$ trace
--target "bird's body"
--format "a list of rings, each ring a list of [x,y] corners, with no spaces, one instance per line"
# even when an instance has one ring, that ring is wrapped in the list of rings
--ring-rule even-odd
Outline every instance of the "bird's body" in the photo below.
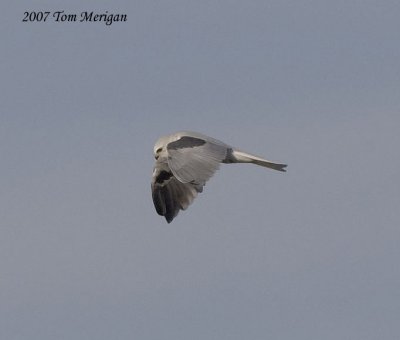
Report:
[[[202,192],[203,187],[208,179],[218,170],[221,163],[251,163],[284,172],[286,165],[271,162],[262,158],[244,152],[236,149],[220,141],[196,132],[183,131],[160,138],[156,143],[154,147],[154,154],[156,161],[153,172],[153,177],[151,186],[154,205],[158,214],[165,217],[169,224],[174,218],[180,210],[185,210],[192,202],[199,192]]]

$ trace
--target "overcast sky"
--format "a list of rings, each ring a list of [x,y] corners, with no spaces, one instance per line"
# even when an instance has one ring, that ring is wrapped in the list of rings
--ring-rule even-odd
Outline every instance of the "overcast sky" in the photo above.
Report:
[[[396,339],[400,337],[400,178],[400,2],[386,0],[276,1],[58,1],[3,1],[1,5],[0,125],[0,338],[9,340],[100,339],[200,339],[296,339],[300,340],[375,339]],[[223,165],[188,210],[180,213],[170,225],[155,212],[150,193],[154,143],[159,136],[185,129],[197,131],[272,160],[289,164],[285,174],[247,164]],[[80,13],[86,11],[126,14],[129,20],[107,26],[104,22],[56,22],[50,15],[46,22],[22,22],[25,11]]]

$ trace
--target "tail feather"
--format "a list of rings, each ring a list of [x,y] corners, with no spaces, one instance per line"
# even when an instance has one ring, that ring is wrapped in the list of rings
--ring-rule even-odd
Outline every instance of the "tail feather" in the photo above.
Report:
[[[274,163],[254,155],[250,154],[237,150],[232,150],[232,155],[235,163],[251,163],[255,164],[272,169],[283,172],[287,172],[285,168],[288,166],[285,164]]]

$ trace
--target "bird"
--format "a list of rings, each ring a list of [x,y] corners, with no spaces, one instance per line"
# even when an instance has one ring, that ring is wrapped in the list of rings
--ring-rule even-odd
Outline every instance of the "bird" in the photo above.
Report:
[[[251,163],[278,171],[285,172],[286,164],[275,163],[257,156],[244,152],[229,145],[221,141],[197,132],[187,131],[181,131],[166,136],[160,137],[155,144],[154,149],[155,164],[154,166],[151,184],[152,198],[156,212],[161,216],[165,217],[166,221],[169,223],[177,216],[180,210],[186,210],[196,197],[198,193],[201,193],[205,184],[219,168],[221,163],[229,164],[236,163]]]

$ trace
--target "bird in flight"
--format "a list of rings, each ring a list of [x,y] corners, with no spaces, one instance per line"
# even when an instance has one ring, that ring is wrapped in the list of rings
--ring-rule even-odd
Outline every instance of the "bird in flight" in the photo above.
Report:
[[[185,210],[192,202],[199,192],[201,193],[205,184],[219,168],[221,163],[231,164],[232,163],[251,163],[279,171],[285,172],[286,164],[282,164],[274,163],[254,155],[241,151],[215,139],[199,133],[186,131],[183,131],[159,138],[154,147],[154,156],[156,161],[154,166],[151,186],[153,203],[158,214],[165,217],[166,221],[169,223],[176,217],[180,210]]]

